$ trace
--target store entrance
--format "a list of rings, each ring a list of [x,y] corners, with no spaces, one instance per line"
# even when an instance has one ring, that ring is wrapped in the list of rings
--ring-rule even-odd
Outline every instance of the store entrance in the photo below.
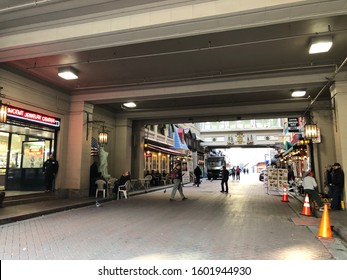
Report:
[[[16,133],[0,132],[0,189],[8,191],[41,191],[45,190],[43,170],[43,164],[50,153],[54,152],[54,133],[49,133],[45,132],[45,136],[49,136],[51,139]],[[28,132],[33,133],[33,130],[27,128]]]

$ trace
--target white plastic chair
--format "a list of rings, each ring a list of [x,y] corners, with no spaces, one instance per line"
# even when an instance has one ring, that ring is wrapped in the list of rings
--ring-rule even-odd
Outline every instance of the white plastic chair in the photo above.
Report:
[[[150,186],[150,183],[152,179],[152,176],[150,175],[146,175],[144,179],[145,179],[144,184],[145,190],[147,191]]]
[[[105,198],[106,194],[106,182],[104,180],[100,179],[97,179],[95,183],[97,187],[96,188],[96,193],[95,198],[97,198],[99,192],[102,192],[103,194],[103,198]]]
[[[127,193],[128,191],[131,187],[131,181],[129,180],[123,185],[118,186],[118,191],[117,200],[121,199],[120,198],[121,193],[123,195],[126,200],[127,198]]]

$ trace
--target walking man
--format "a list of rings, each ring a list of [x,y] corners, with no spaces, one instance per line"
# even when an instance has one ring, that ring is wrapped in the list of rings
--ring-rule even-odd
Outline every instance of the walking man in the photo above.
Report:
[[[182,200],[188,199],[184,196],[182,186],[182,176],[183,176],[180,163],[176,163],[175,167],[171,173],[171,179],[173,180],[174,186],[173,186],[170,198],[170,202],[176,201],[175,200],[175,196],[178,189],[179,192]]]

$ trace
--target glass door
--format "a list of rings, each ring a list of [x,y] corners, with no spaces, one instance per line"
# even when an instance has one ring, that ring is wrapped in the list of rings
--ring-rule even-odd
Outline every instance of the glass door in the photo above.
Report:
[[[4,132],[0,132],[0,190],[5,190],[6,174],[7,161],[8,151],[8,147],[9,133]]]

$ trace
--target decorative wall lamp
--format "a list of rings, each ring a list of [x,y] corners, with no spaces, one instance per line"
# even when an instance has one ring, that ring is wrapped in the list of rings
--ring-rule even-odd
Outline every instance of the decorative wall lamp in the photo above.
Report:
[[[1,103],[1,100],[0,103],[0,123],[6,123],[7,117],[7,106]]]
[[[89,114],[87,111],[87,125],[86,140],[88,140],[89,132],[89,124],[92,123],[92,124],[96,123],[100,123],[102,124],[101,131],[99,131],[98,138],[98,143],[103,146],[104,145],[108,143],[108,134],[106,130],[105,129],[105,121],[93,120],[89,120]]]
[[[102,127],[102,131],[100,132],[99,133],[98,137],[98,141],[100,145],[106,145],[108,142],[108,134],[105,130],[105,126],[103,124]]]
[[[312,111],[308,111],[308,115],[305,118],[305,122],[304,131],[305,139],[311,139],[318,138],[318,130],[317,125],[313,122],[313,118],[311,112]]]

